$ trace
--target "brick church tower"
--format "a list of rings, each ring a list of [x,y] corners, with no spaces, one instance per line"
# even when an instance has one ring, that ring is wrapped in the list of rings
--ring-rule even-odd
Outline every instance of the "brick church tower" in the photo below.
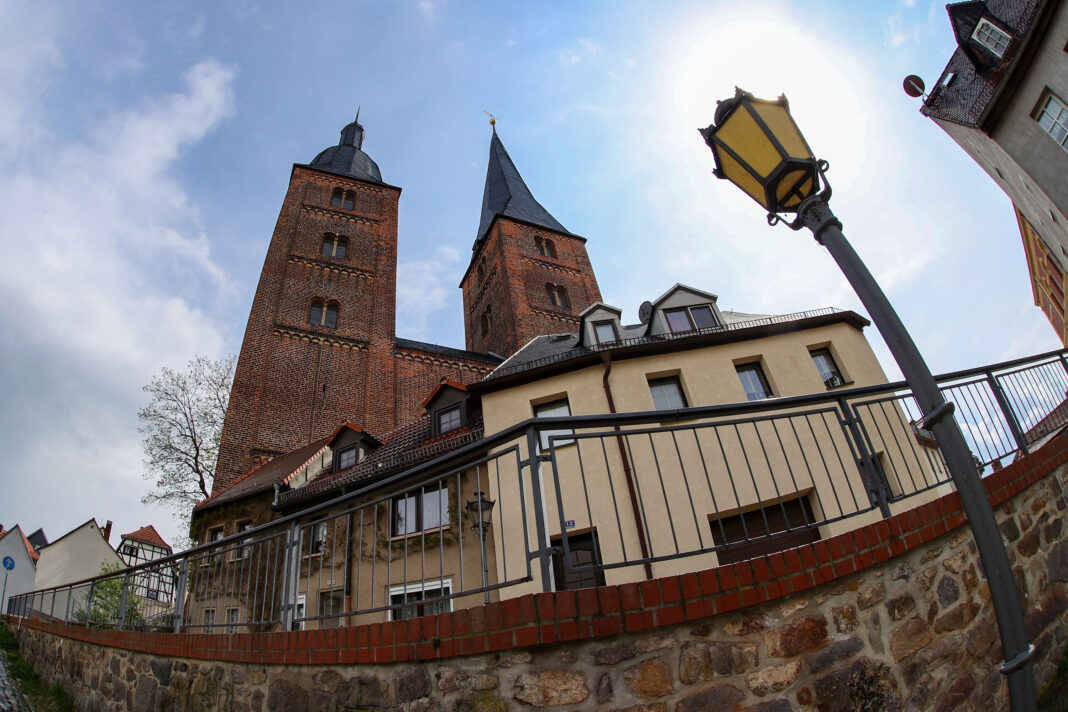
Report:
[[[364,130],[357,120],[342,129],[340,143],[321,152],[308,164],[295,164],[263,267],[239,356],[222,438],[213,492],[219,492],[264,461],[330,434],[341,422],[351,422],[378,436],[421,415],[421,401],[443,378],[465,383],[481,379],[500,362],[500,358],[395,337],[397,223],[400,189],[383,182],[378,165],[362,150]]]
[[[580,311],[602,298],[585,246],[585,238],[570,233],[537,202],[521,177],[493,127],[480,223],[470,264],[460,284],[463,293],[466,345],[469,351],[486,352],[508,357],[537,335],[578,331]]]

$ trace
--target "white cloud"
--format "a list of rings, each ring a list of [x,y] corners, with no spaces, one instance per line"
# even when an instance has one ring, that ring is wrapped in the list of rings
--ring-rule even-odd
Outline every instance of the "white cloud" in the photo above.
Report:
[[[43,93],[48,89],[51,72],[61,67],[63,60],[57,42],[57,14],[61,9],[51,5],[14,0],[0,3],[0,160],[12,158],[19,145],[38,138],[41,130],[33,118]]]
[[[449,268],[460,263],[461,256],[455,248],[444,245],[438,245],[433,259],[403,262],[398,264],[397,285],[397,333],[411,334],[415,338],[425,338],[432,316],[444,309],[457,307],[453,302],[455,290],[451,284],[446,285],[441,276],[453,274]]]
[[[432,21],[437,19],[439,9],[444,4],[444,0],[418,0],[416,6],[426,19]]]
[[[128,532],[146,523],[120,520],[123,512],[141,512],[140,450],[135,414],[144,397],[140,388],[162,365],[181,367],[193,354],[221,355],[226,340],[221,328],[203,305],[229,292],[228,279],[212,257],[209,238],[173,169],[184,153],[233,112],[233,70],[210,60],[197,63],[185,74],[182,92],[150,99],[101,119],[85,136],[50,137],[45,127],[14,136],[13,151],[35,159],[0,162],[0,210],[5,216],[4,236],[0,243],[0,330],[7,336],[0,344],[5,369],[0,377],[3,392],[10,395],[0,406],[0,438],[13,466],[34,491],[11,495],[26,511],[0,513],[0,518],[34,516],[55,535],[92,515],[113,519]],[[45,51],[24,72],[45,81],[62,59]],[[23,97],[17,106],[7,108],[33,126],[38,119],[34,97]],[[72,447],[54,447],[57,431],[70,435]],[[32,502],[46,508],[45,515],[26,506]]]
[[[574,46],[564,48],[559,51],[558,56],[560,62],[566,66],[580,63],[587,60],[592,59],[600,54],[601,48],[589,39],[580,38],[576,42]]]

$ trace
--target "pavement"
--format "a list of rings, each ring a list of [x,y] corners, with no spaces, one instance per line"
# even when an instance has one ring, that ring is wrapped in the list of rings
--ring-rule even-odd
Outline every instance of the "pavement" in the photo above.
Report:
[[[33,712],[32,708],[15,686],[15,682],[8,672],[6,658],[3,653],[0,653],[0,712]]]

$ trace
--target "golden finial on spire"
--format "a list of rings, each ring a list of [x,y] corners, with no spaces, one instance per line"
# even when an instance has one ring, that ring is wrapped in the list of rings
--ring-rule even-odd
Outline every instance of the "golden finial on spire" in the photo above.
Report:
[[[489,122],[492,127],[494,127],[494,131],[495,133],[495,129],[496,119],[494,115],[487,111],[483,110],[486,115],[490,117],[490,121]]]

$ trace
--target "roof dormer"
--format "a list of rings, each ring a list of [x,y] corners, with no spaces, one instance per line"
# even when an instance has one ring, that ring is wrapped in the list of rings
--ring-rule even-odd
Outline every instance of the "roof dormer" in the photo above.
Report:
[[[431,437],[438,437],[460,429],[467,425],[477,408],[479,403],[478,399],[470,394],[465,386],[459,383],[451,381],[442,381],[423,404],[423,408],[431,417]]]
[[[378,440],[358,426],[346,422],[337,428],[325,445],[305,462],[292,471],[282,482],[291,489],[297,489],[321,477],[331,475],[349,469],[357,464],[380,444]]]
[[[947,8],[957,43],[979,72],[990,69],[1005,61],[1016,44],[1017,34],[1008,24],[990,12],[986,3],[980,0],[950,4]]]
[[[652,336],[689,334],[719,328],[725,323],[716,303],[718,298],[716,295],[681,284],[676,284],[650,305],[650,314],[646,334]]]
[[[595,302],[578,315],[581,320],[577,345],[591,347],[618,342],[622,339],[621,310],[615,307],[599,302]]]

